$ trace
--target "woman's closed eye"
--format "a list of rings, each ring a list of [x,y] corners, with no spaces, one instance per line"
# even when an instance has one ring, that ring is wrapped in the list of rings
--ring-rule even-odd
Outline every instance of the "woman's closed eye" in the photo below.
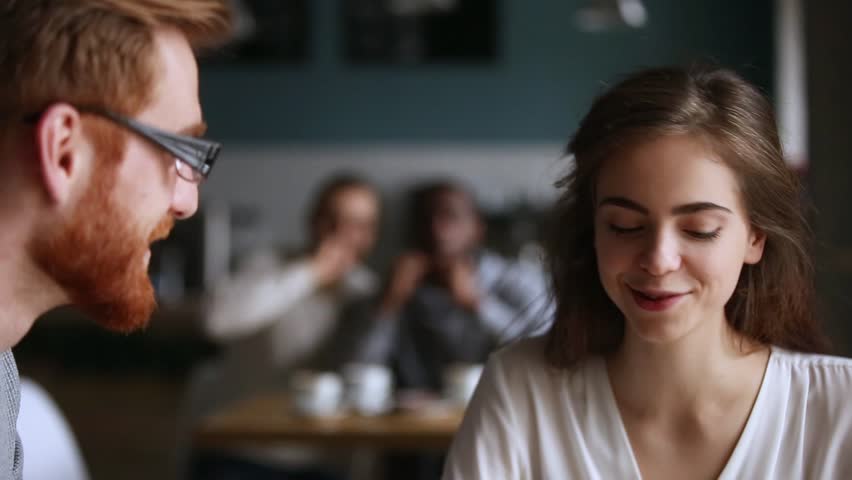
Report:
[[[721,231],[721,227],[713,230],[699,229],[684,229],[683,232],[690,237],[694,239],[707,241],[715,239],[719,237]],[[614,224],[615,223],[608,223],[608,228],[614,233],[619,236],[626,236],[640,233],[644,230],[644,226],[640,225],[634,226]]]
[[[636,233],[640,232],[643,228],[641,225],[637,226],[625,226],[609,223],[608,228],[617,235],[627,235]]]
[[[692,237],[699,240],[712,240],[718,238],[721,232],[721,228],[717,228],[714,230],[709,231],[699,230],[685,230],[686,233]]]

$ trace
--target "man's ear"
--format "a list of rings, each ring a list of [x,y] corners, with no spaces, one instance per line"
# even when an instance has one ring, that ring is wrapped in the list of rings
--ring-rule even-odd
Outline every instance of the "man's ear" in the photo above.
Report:
[[[46,192],[51,201],[58,204],[65,203],[71,195],[73,184],[82,173],[82,167],[86,146],[83,140],[83,129],[82,120],[78,111],[70,105],[63,103],[58,103],[51,106],[42,114],[35,130],[36,149],[39,173]]]

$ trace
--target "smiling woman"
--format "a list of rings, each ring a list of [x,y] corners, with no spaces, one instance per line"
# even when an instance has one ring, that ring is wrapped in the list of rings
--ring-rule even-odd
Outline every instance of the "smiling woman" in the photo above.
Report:
[[[737,285],[743,267],[753,265],[761,259],[766,237],[761,231],[752,228],[741,201],[734,173],[701,142],[688,135],[665,135],[623,151],[616,161],[604,162],[596,184],[595,247],[600,284],[631,327],[626,332],[639,334],[644,340],[661,342],[692,333],[704,335],[725,325],[724,307]],[[628,334],[623,342],[634,338]]]
[[[688,71],[657,68],[629,78],[596,100],[567,149],[577,161],[573,172],[558,182],[565,192],[557,205],[548,254],[560,312],[546,352],[551,363],[568,367],[588,355],[613,352],[620,344],[624,327],[622,317],[600,283],[587,281],[598,275],[596,218],[603,212],[597,202],[611,194],[601,192],[606,168],[625,170],[608,176],[653,194],[673,183],[683,192],[686,178],[695,178],[689,186],[708,191],[714,178],[728,176],[729,209],[737,212],[759,234],[767,237],[763,261],[753,265],[747,263],[725,308],[728,323],[751,339],[792,349],[813,352],[824,352],[826,343],[816,321],[809,232],[801,202],[801,190],[797,178],[784,164],[773,113],[768,101],[753,87],[727,70],[699,68]],[[692,194],[687,202],[706,202],[715,197],[702,198]],[[668,155],[660,161],[639,156]],[[630,172],[625,165],[639,162]],[[625,162],[606,162],[611,157]]]
[[[576,161],[572,172],[556,184],[564,191],[556,206],[548,252],[557,313],[547,337],[521,342],[492,356],[448,458],[445,479],[560,478],[845,478],[852,474],[852,462],[842,454],[852,447],[852,414],[842,407],[852,392],[852,360],[822,355],[826,343],[816,321],[809,239],[797,178],[784,164],[771,106],[755,88],[732,72],[714,67],[648,69],[625,79],[596,100],[567,149]]]

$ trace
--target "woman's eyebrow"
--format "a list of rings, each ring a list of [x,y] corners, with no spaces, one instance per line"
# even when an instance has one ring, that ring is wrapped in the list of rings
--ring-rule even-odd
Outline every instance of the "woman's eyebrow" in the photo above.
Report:
[[[674,207],[671,211],[673,215],[684,215],[696,213],[709,210],[716,210],[728,213],[734,213],[729,208],[710,202],[693,202]],[[628,209],[647,215],[649,211],[647,208],[636,202],[624,197],[614,196],[612,197],[606,197],[599,202],[598,206],[610,205]]]

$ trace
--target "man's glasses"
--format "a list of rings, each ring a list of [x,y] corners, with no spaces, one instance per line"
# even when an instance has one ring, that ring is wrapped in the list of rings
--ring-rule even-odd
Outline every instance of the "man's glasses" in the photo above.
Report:
[[[107,110],[99,108],[77,107],[81,112],[94,114],[110,120],[127,129],[174,156],[176,160],[176,167],[178,175],[185,180],[197,185],[207,178],[221,149],[221,144],[213,141],[168,132]],[[36,121],[41,114],[37,114],[25,118],[29,121]]]

